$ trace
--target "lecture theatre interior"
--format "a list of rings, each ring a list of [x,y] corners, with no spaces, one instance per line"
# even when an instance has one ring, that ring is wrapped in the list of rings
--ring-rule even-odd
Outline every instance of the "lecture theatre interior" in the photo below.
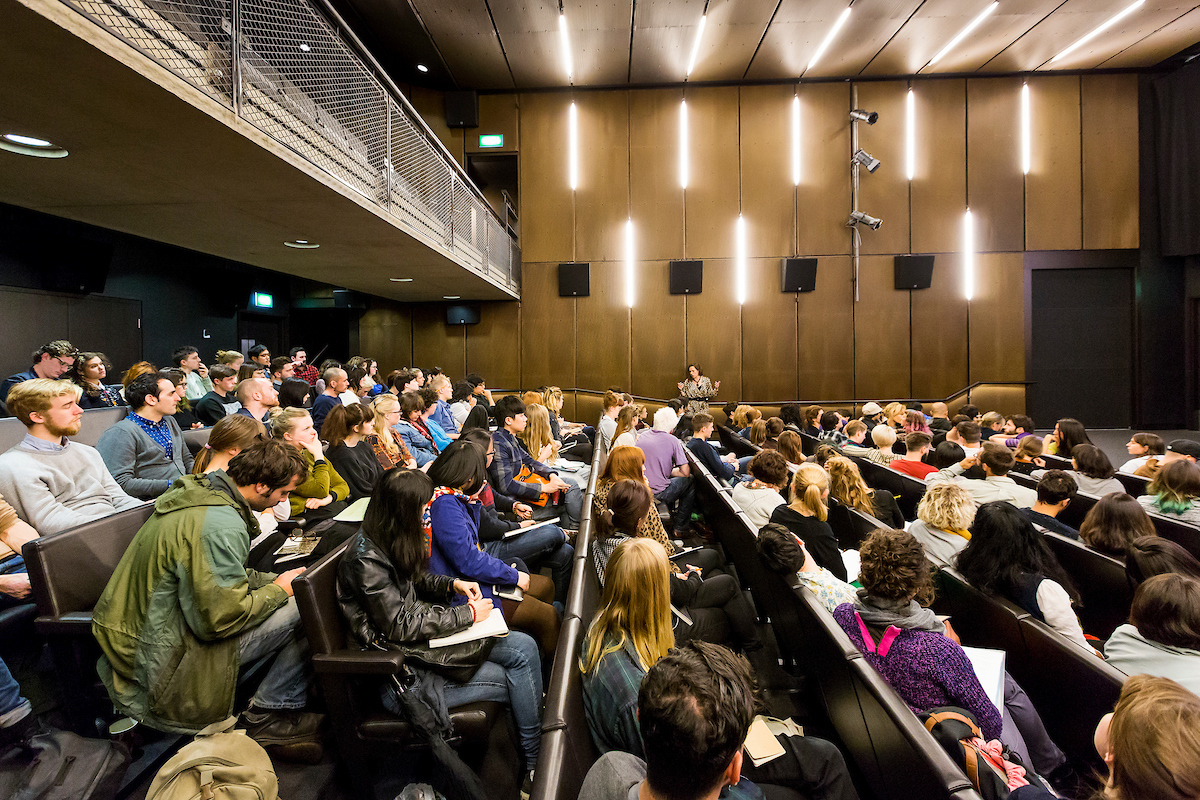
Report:
[[[0,797],[537,800],[943,800],[1200,800],[1200,66],[1199,0],[0,0],[0,766]]]

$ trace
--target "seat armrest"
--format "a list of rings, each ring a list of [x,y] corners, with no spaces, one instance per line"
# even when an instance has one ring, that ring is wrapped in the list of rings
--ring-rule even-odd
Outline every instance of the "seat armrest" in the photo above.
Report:
[[[36,618],[35,625],[38,632],[48,635],[68,635],[92,637],[92,611],[72,612],[53,617],[44,616]]]
[[[315,671],[319,673],[332,674],[354,674],[391,675],[399,672],[404,662],[404,654],[393,651],[378,651],[343,649],[331,653],[314,655],[312,659]]]

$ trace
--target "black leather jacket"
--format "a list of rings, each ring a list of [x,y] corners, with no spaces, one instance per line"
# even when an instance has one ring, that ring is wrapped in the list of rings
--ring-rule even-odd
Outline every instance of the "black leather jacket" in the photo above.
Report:
[[[402,651],[427,652],[428,639],[446,636],[465,629],[473,623],[470,605],[449,606],[448,601],[452,595],[454,578],[425,572],[415,580],[399,576],[390,558],[360,531],[351,541],[340,564],[337,582],[337,596],[341,611],[355,640],[364,645],[374,642]]]

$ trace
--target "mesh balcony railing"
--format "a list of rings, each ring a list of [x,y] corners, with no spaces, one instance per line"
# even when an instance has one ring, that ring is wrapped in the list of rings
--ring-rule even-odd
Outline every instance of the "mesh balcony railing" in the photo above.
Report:
[[[501,220],[413,108],[331,9],[315,0],[63,0],[73,8],[203,92],[390,215],[399,227],[445,250],[455,262],[515,293],[520,289],[520,251]]]

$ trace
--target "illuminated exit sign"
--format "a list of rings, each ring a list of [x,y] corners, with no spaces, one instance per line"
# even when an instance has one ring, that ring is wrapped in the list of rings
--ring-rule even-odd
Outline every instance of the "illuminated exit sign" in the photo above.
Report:
[[[504,146],[504,138],[502,134],[483,134],[479,136],[479,148],[499,148]]]

